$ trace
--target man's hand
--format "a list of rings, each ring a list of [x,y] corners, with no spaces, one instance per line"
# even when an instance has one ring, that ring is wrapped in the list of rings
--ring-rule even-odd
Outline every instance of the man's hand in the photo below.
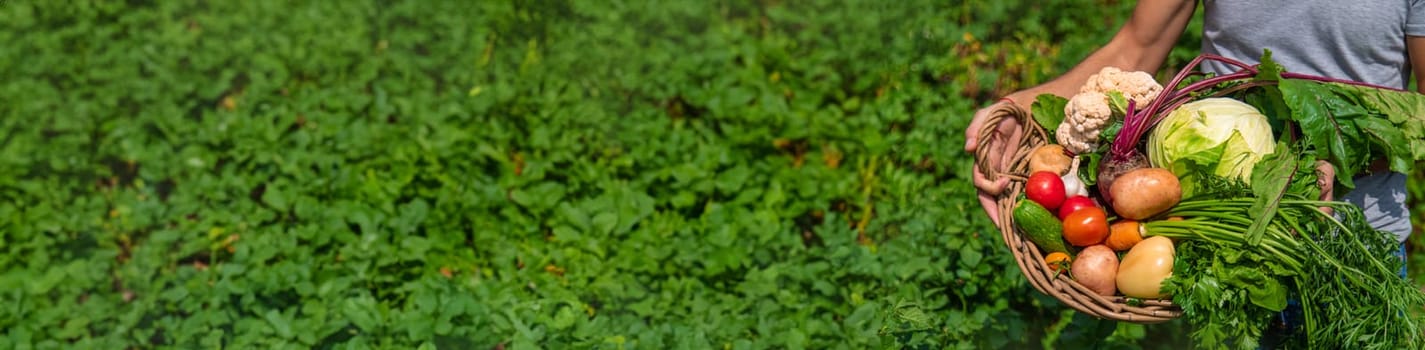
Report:
[[[973,153],[978,152],[986,161],[988,169],[981,169],[978,161],[973,168],[973,182],[978,191],[978,197],[982,206],[995,224],[1000,225],[1000,213],[994,201],[1009,184],[1009,178],[997,174],[1005,173],[1024,134],[1021,122],[1013,118],[1004,118],[997,121],[992,133],[986,135],[988,139],[981,139],[981,131],[995,112],[1007,108],[1015,108],[1012,100],[1002,99],[975,112],[971,123],[967,129],[965,151]],[[985,172],[997,175],[991,180]]]
[[[1316,161],[1317,185],[1321,190],[1319,201],[1334,201],[1334,191],[1335,169],[1333,165],[1326,161],[1322,160]],[[1328,214],[1333,214],[1333,210],[1328,206],[1319,208]]]

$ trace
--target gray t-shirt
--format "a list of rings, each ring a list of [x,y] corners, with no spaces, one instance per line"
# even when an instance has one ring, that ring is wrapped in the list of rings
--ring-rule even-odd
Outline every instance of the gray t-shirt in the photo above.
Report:
[[[1273,58],[1288,71],[1357,81],[1406,89],[1411,71],[1406,48],[1406,36],[1425,36],[1425,0],[1259,0],[1247,1],[1203,0],[1204,13],[1202,51],[1256,64],[1264,49],[1271,49]],[[1406,205],[1406,174],[1386,172],[1355,177],[1356,189],[1342,195],[1341,200],[1362,207],[1370,224],[1378,229],[1395,233],[1402,242],[1411,234],[1410,213]],[[1211,62],[1204,65],[1204,71],[1222,74],[1233,69],[1229,66]]]

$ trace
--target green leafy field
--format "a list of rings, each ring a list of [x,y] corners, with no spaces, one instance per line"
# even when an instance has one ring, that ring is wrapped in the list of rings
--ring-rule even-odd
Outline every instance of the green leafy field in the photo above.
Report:
[[[1181,348],[1186,337],[1177,323],[1147,327],[1089,320],[1029,287],[973,197],[963,133],[972,111],[1003,93],[1053,77],[1107,39],[1133,4],[1119,1],[677,1],[279,2],[0,2],[0,229],[0,348],[507,348],[1080,348],[1095,343],[1113,348]],[[1180,65],[1195,54],[1190,34],[1168,64]],[[1425,197],[1420,176],[1412,182],[1413,199]],[[1425,205],[1415,201],[1418,228]]]

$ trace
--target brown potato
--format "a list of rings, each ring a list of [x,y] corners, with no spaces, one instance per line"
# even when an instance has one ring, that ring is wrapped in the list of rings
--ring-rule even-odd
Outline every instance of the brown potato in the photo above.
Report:
[[[1112,205],[1115,212],[1121,217],[1133,220],[1143,220],[1163,212],[1174,206],[1181,200],[1182,190],[1178,178],[1168,170],[1160,168],[1140,168],[1120,175],[1114,182],[1110,190],[1113,198]]]
[[[1061,145],[1053,144],[1049,144],[1036,148],[1031,154],[1029,160],[1029,168],[1031,174],[1041,171],[1046,171],[1051,172],[1057,175],[1063,175],[1069,170],[1072,160],[1066,153],[1065,149]]]

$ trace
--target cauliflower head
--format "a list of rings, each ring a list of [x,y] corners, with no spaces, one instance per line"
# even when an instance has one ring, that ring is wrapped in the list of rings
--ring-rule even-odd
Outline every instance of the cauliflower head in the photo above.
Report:
[[[1060,127],[1055,132],[1058,143],[1068,150],[1076,154],[1086,153],[1092,151],[1096,145],[1096,136],[1085,135],[1071,128],[1064,127]]]
[[[1107,95],[1100,92],[1085,92],[1074,95],[1065,106],[1065,119],[1056,131],[1056,140],[1067,149],[1075,153],[1083,153],[1091,151],[1096,144],[1098,136],[1104,127],[1110,124],[1112,117],[1112,111],[1109,105]]]
[[[1164,89],[1149,73],[1140,71],[1124,71],[1114,67],[1106,67],[1090,77],[1080,89],[1080,93],[1093,92],[1106,93],[1112,91],[1118,91],[1127,99],[1132,100],[1138,106],[1144,106],[1159,94]]]
[[[1075,153],[1084,153],[1092,151],[1098,145],[1098,139],[1103,129],[1113,121],[1113,115],[1108,96],[1109,92],[1118,92],[1140,109],[1145,106],[1160,94],[1164,88],[1149,73],[1138,71],[1125,71],[1115,67],[1105,67],[1097,73],[1090,76],[1080,88],[1079,93],[1070,98],[1065,108],[1065,119],[1055,132],[1056,140],[1067,149]]]

